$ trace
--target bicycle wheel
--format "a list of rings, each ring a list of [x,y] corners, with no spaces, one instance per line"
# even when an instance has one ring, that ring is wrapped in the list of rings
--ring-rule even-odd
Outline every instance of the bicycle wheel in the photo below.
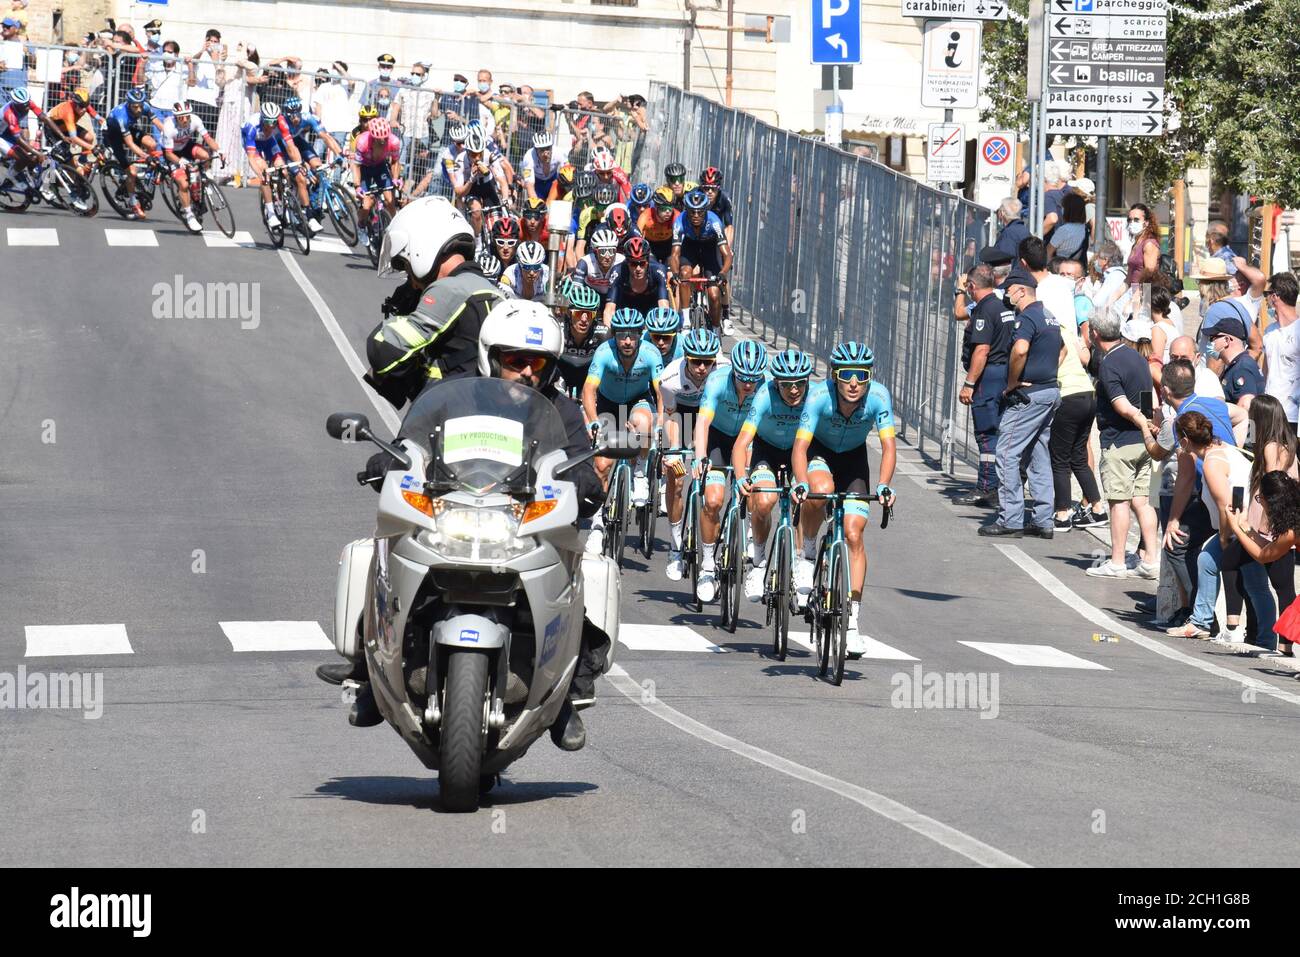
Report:
[[[124,168],[113,162],[109,162],[101,167],[99,176],[100,190],[104,198],[111,208],[123,218],[128,218],[131,211],[131,199],[126,190],[126,172]]]
[[[769,559],[769,614],[773,627],[773,653],[780,662],[787,658],[790,608],[790,593],[792,589],[791,571],[793,531],[785,526],[778,528],[773,550]]]
[[[627,488],[628,468],[621,463],[616,466],[607,501],[608,515],[606,521],[606,553],[621,569],[623,565],[626,531],[628,490]]]
[[[331,187],[326,187],[325,207],[339,237],[349,247],[355,247],[358,241],[357,226],[357,214],[354,206],[346,194]]]
[[[831,570],[829,612],[827,622],[829,640],[828,645],[832,683],[838,687],[842,682],[846,657],[847,626],[852,607],[849,588],[849,558],[846,544],[837,543],[831,553]]]
[[[225,195],[220,185],[205,175],[203,182],[203,194],[205,203],[221,233],[228,238],[233,238],[235,233],[235,223],[233,210],[228,203]]]
[[[653,558],[658,512],[658,493],[659,489],[658,476],[658,452],[652,449],[648,455],[647,470],[648,495],[646,505],[639,510],[640,538],[640,548],[645,558],[649,560]]]
[[[268,222],[266,206],[262,204],[262,219],[271,241],[272,246],[278,249],[282,247],[284,243],[284,235],[285,227],[282,219],[279,226],[273,227]]]
[[[689,562],[691,573],[691,599],[696,613],[702,613],[703,603],[698,596],[698,583],[700,567],[700,558],[698,546],[698,516],[697,497],[693,492],[695,486],[693,482],[688,488],[686,501],[683,514],[683,530],[682,559]]]
[[[373,217],[370,224],[369,237],[370,241],[367,250],[372,265],[378,267],[383,237],[389,224],[391,217],[386,209],[378,211]]]
[[[287,228],[300,251],[305,255],[310,254],[310,232],[307,225],[306,214],[300,202],[295,189],[290,187],[286,189],[285,211],[287,222]]]
[[[818,664],[818,677],[825,677],[828,671],[830,643],[828,631],[829,620],[826,605],[829,592],[828,578],[830,573],[827,543],[823,541],[818,553],[815,569],[813,587],[808,599],[808,607],[811,623],[813,645]]]
[[[745,524],[741,512],[736,510],[731,522],[730,537],[728,544],[728,576],[730,583],[728,599],[730,604],[728,615],[727,630],[732,633],[736,632],[744,589]]]
[[[61,163],[50,173],[51,191],[59,196],[66,206],[78,215],[87,218],[95,216],[99,209],[99,201],[92,187],[76,168],[69,164]]]
[[[31,202],[31,196],[24,185],[12,182],[3,182],[3,176],[0,174],[0,208],[7,212],[24,212],[29,206]],[[9,170],[8,165],[2,165],[0,169]]]
[[[183,210],[180,203],[179,191],[176,182],[170,174],[160,174],[156,190],[161,193],[164,202],[169,210],[180,222],[184,223]]]

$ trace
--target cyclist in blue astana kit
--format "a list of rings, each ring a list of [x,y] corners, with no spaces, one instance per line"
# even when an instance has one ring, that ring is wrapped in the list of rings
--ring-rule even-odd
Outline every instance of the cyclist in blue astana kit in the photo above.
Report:
[[[892,506],[896,494],[890,486],[896,464],[896,444],[892,401],[886,387],[872,380],[874,360],[872,350],[858,342],[845,342],[835,347],[830,356],[831,378],[812,390],[803,411],[790,458],[797,484],[793,492],[799,500],[810,489],[815,493],[844,492],[868,494],[870,471],[865,441],[874,428],[882,444],[880,483],[875,490],[885,504]],[[868,503],[851,500],[845,503],[844,535],[850,553],[852,606],[847,632],[847,650],[850,656],[858,659],[866,649],[865,637],[859,634],[857,624],[868,562],[862,538],[868,515]],[[814,561],[816,542],[804,537],[804,561]],[[820,501],[804,504],[803,513],[816,512],[819,519],[825,507]]]
[[[643,340],[652,344],[658,349],[666,368],[669,364],[683,356],[684,348],[681,333],[682,316],[673,309],[665,307],[654,307],[645,314],[646,330]]]
[[[771,526],[771,512],[777,501],[776,495],[761,490],[776,488],[777,473],[782,468],[792,477],[791,453],[809,391],[809,382],[813,369],[812,357],[794,348],[775,355],[768,366],[772,380],[759,389],[732,449],[731,460],[741,493],[749,496],[751,525],[754,545],[754,564],[745,581],[746,595],[753,602],[762,598],[766,559],[765,553]],[[800,516],[804,540],[814,540],[821,517],[809,508]],[[796,588],[802,599],[812,589],[811,567],[806,568],[805,580],[797,577],[802,564],[796,568]]]
[[[683,437],[693,438],[695,419],[704,388],[710,375],[718,365],[729,366],[728,360],[719,358],[721,340],[709,329],[694,329],[682,336],[683,356],[666,366],[661,382],[661,392],[665,408],[666,424],[665,448],[682,448]],[[681,553],[683,539],[684,503],[682,489],[686,468],[682,457],[673,457],[664,461],[667,513],[670,521],[671,539],[666,574],[671,581],[680,581],[684,575]]]
[[[598,347],[592,358],[582,392],[582,404],[588,423],[594,428],[603,419],[605,429],[616,428],[625,417],[628,429],[648,438],[655,426],[663,427],[663,406],[659,388],[663,369],[662,357],[655,346],[642,340],[646,319],[638,312],[629,309],[616,311],[611,320],[612,337]],[[649,497],[645,457],[650,443],[645,442],[633,470],[632,501],[635,506],[643,506]],[[598,553],[603,545],[603,513],[599,512],[593,517],[592,530],[586,545],[588,552]],[[594,465],[603,484],[607,489],[613,460],[598,456]]]
[[[717,592],[715,550],[720,528],[720,514],[726,492],[726,477],[717,467],[730,463],[735,441],[748,414],[755,394],[765,380],[768,358],[766,351],[758,343],[747,340],[736,344],[730,353],[731,368],[714,370],[706,382],[701,398],[694,428],[694,444],[697,474],[707,474],[700,520],[701,562],[696,598],[704,602],[712,601]]]

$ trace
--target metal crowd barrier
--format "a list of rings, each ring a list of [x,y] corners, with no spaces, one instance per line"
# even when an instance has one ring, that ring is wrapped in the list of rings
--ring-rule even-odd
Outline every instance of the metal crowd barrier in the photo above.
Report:
[[[649,126],[633,180],[658,183],[668,162],[684,162],[692,179],[711,164],[722,169],[734,209],[735,235],[732,298],[770,332],[823,359],[840,340],[867,342],[876,355],[876,376],[891,392],[899,431],[951,471],[955,460],[978,461],[966,407],[959,405],[961,327],[952,318],[956,276],[970,268],[987,232],[989,210],[923,184],[879,164],[774,127],[747,114],[659,82],[652,82],[648,108]]]

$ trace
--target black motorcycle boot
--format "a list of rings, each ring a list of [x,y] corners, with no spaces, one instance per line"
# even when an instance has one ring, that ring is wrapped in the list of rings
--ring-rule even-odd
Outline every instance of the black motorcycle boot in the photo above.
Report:
[[[360,685],[348,716],[349,723],[353,726],[361,728],[374,726],[383,722],[383,716],[379,710],[369,680]]]
[[[562,750],[569,751],[577,751],[583,748],[586,742],[586,732],[582,720],[570,701],[566,700],[564,705],[550,729],[550,735],[554,744]]]
[[[341,662],[320,665],[316,670],[316,674],[321,680],[334,685],[340,685],[347,680],[351,680],[361,683],[368,682],[368,670],[365,658],[363,654],[356,662],[345,660]]]

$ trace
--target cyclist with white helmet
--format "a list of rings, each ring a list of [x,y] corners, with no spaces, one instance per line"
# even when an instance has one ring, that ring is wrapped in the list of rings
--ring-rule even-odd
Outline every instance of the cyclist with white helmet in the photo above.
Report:
[[[376,192],[380,194],[388,210],[394,210],[394,190],[399,190],[401,183],[401,141],[393,132],[388,120],[381,116],[368,121],[367,130],[357,137],[352,159],[352,171],[354,187],[361,200],[358,221],[359,245],[369,245],[367,224],[370,218]]]
[[[630,198],[632,186],[626,172],[618,164],[612,151],[605,145],[599,145],[592,151],[591,160],[587,168],[596,174],[598,182],[604,184],[612,184],[617,190],[616,198],[611,202],[627,203]]]
[[[290,161],[300,163],[302,159],[279,106],[273,102],[267,102],[262,105],[258,122],[245,124],[242,129],[243,144],[253,173],[262,181],[260,189],[264,206],[267,225],[274,230],[281,225],[274,208],[267,171],[269,166],[285,166],[287,154]],[[305,203],[305,186],[299,197]]]
[[[890,485],[896,466],[896,442],[892,400],[886,387],[873,380],[874,354],[862,343],[849,341],[838,344],[830,355],[831,378],[811,390],[802,413],[791,454],[796,500],[810,490],[817,493],[850,492],[869,494],[870,470],[866,441],[874,428],[881,441],[880,481],[875,490],[886,505],[893,505],[894,492]],[[869,512],[866,501],[845,501],[844,533],[850,554],[852,607],[847,628],[847,652],[856,659],[865,652],[865,638],[858,633],[858,618],[867,565],[863,535]],[[803,504],[804,519],[811,524],[810,512],[820,524],[826,504],[818,501]],[[804,536],[804,561],[815,560],[816,540]]]
[[[624,261],[624,257],[617,252],[617,238],[611,230],[600,229],[596,231],[592,238],[592,251],[579,259],[572,275],[575,282],[579,282],[595,290],[602,297],[602,313],[604,309],[603,304],[607,299],[615,269]]]
[[[529,241],[521,244],[517,247],[514,262],[503,270],[499,284],[516,298],[539,302],[544,300],[550,272],[546,262],[546,250],[539,242]]]
[[[695,421],[693,441],[696,473],[704,476],[704,499],[700,514],[701,563],[696,597],[703,602],[713,601],[717,593],[715,550],[720,531],[721,511],[725,501],[726,477],[719,467],[731,464],[734,445],[753,402],[754,396],[765,380],[768,362],[767,351],[759,344],[749,339],[738,343],[731,349],[729,369],[717,369],[710,376],[704,387]]]
[[[463,151],[457,160],[452,175],[453,192],[462,209],[467,209],[476,235],[482,231],[482,209],[486,207],[502,205],[503,197],[508,195],[508,183],[504,158],[498,149],[491,143],[482,127],[475,123],[467,128]]]
[[[424,197],[411,202],[394,216],[384,236],[380,252],[379,275],[400,274],[406,279],[381,306],[386,319],[367,337],[367,357],[371,370],[365,380],[398,408],[417,395],[431,380],[474,373],[480,327],[488,311],[503,298],[499,285],[485,277],[475,259],[474,235],[465,217],[443,197]]]
[[[755,602],[762,598],[767,542],[771,527],[771,515],[777,496],[763,490],[777,488],[777,475],[782,470],[792,477],[792,449],[808,394],[813,365],[812,356],[795,349],[788,349],[773,356],[768,368],[772,379],[759,389],[732,450],[731,457],[739,490],[749,498],[749,511],[754,547],[753,566],[746,578],[745,587],[748,598]],[[821,518],[810,509],[800,517],[804,537],[815,539]],[[796,588],[812,588],[811,567],[808,567],[806,584],[797,577]]]
[[[682,356],[667,365],[661,380],[661,389],[665,410],[665,448],[677,448],[682,446],[683,437],[693,437],[695,421],[704,387],[711,373],[720,366],[729,366],[729,360],[721,354],[721,340],[709,329],[692,329],[682,337]],[[665,499],[670,523],[671,539],[666,574],[671,581],[680,581],[683,575],[681,552],[683,536],[684,504],[682,489],[686,468],[680,457],[664,461],[666,489]]]
[[[521,160],[520,173],[528,198],[546,200],[556,182],[560,166],[564,164],[560,158],[554,156],[554,137],[550,132],[544,131],[534,135],[533,144]]]
[[[214,155],[220,155],[219,146],[187,102],[176,102],[173,111],[164,114],[163,125],[159,138],[159,146],[172,168],[172,176],[177,185],[177,194],[187,226],[193,233],[201,232],[202,228],[191,207],[190,181],[186,166],[190,163],[204,163]]]

